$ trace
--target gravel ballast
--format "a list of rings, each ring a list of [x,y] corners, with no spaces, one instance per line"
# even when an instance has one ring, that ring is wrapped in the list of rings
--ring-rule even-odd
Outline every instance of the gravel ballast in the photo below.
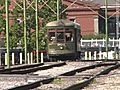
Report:
[[[104,76],[104,75],[101,76],[97,78],[87,87],[86,87],[83,89],[81,90],[120,90],[120,69],[116,69],[116,70],[111,71],[109,74]]]

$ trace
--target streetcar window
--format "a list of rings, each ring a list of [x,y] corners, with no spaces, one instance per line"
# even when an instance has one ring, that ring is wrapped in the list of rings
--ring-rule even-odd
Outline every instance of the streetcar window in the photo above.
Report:
[[[49,41],[51,42],[55,42],[55,32],[49,32]]]
[[[67,32],[66,31],[65,36],[66,42],[73,42],[73,35],[71,31]]]
[[[62,32],[57,32],[57,42],[64,42],[64,33]]]

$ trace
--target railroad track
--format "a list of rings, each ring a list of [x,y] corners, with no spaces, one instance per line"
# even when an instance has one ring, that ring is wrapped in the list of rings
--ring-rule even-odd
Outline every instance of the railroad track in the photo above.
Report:
[[[56,74],[54,77],[48,76],[47,78],[35,81],[34,79],[31,83],[30,83],[23,85],[15,87],[14,87],[8,90],[22,90],[35,89],[33,90],[37,89],[38,90],[38,89],[42,90],[43,87],[45,88],[45,89],[43,89],[44,90],[46,89],[47,90],[48,90],[50,89],[48,88],[53,88],[51,89],[49,90],[55,90],[55,89],[62,90],[60,89],[67,90],[78,90],[84,87],[94,80],[94,78],[95,78],[100,75],[109,73],[110,71],[119,67],[120,66],[119,63],[98,63],[96,64],[87,66],[79,68],[72,70],[71,70],[67,72],[62,73],[56,76]],[[59,83],[57,84],[61,87],[58,87],[54,88],[57,83],[54,82],[57,82],[58,80],[59,82],[63,81],[62,85],[64,86],[60,86],[61,83]],[[83,76],[81,73],[84,72],[88,72],[89,74],[85,74],[83,73]],[[66,80],[68,82],[70,82],[70,84],[67,83],[67,85],[65,84]],[[91,71],[93,71],[91,75],[91,72],[89,73],[89,69]],[[44,86],[45,85],[47,84],[47,89],[46,88]],[[53,87],[52,86],[48,87],[49,85],[53,85]],[[79,82],[74,82],[74,81],[78,81]],[[74,79],[71,78],[75,77],[74,78]],[[79,77],[79,81],[78,79]],[[98,69],[99,68],[101,69]]]
[[[0,70],[5,68],[4,67],[4,66],[0,66]]]
[[[41,63],[39,64],[23,65],[22,65],[14,67],[7,69],[2,69],[0,70],[0,74],[26,74],[34,72],[38,70],[43,70],[48,69],[53,67],[57,67],[67,64],[64,62],[60,62],[58,63],[50,64],[46,64],[46,65]]]
[[[64,90],[80,90],[87,86],[93,81],[94,81],[94,79],[101,75],[106,75],[111,71],[119,67],[120,67],[120,64],[116,64],[116,65],[106,67],[97,72],[93,74],[88,76],[89,75],[85,76],[87,75],[84,75],[83,80],[82,80],[79,82],[75,84],[73,84],[63,89]]]
[[[95,89],[100,90],[120,90],[120,67],[117,68],[113,70],[109,73],[105,75],[100,75],[100,76],[95,78],[88,86],[83,89],[84,90],[97,90]]]
[[[18,65],[12,66],[9,68],[4,68],[0,69],[0,73],[5,72],[9,72],[13,70],[20,70],[21,69],[30,68],[43,65],[43,63],[38,63],[40,64],[28,64]]]

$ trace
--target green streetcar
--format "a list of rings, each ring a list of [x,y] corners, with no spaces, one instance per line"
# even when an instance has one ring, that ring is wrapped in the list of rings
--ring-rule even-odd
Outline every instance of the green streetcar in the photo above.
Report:
[[[80,35],[81,37],[80,32],[80,25],[71,21],[67,20],[57,20],[59,21],[54,21],[50,22],[46,25],[47,27],[48,43],[48,59],[51,60],[67,60],[80,58]]]

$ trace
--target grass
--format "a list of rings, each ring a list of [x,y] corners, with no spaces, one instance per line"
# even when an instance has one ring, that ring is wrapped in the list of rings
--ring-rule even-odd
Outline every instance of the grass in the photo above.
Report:
[[[64,81],[61,80],[61,78],[58,78],[54,79],[52,83],[55,84],[60,84]]]

